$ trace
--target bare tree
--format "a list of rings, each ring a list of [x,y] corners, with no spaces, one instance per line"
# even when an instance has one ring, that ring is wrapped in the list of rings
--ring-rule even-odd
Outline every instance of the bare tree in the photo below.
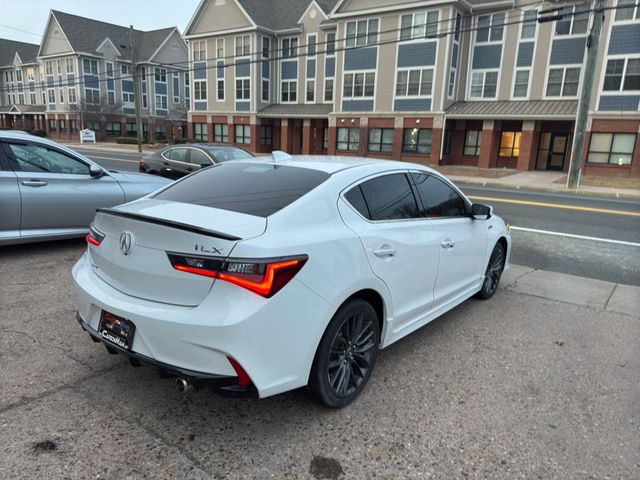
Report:
[[[187,108],[182,104],[172,106],[166,119],[166,121],[170,128],[168,135],[169,142],[173,143],[176,138],[184,138],[186,133],[185,129],[187,117]],[[178,137],[177,132],[181,132]]]
[[[100,95],[100,103],[90,103],[85,100],[81,100],[74,104],[70,105],[70,111],[78,114],[80,127],[84,130],[89,124],[98,123],[98,132],[96,132],[96,138],[102,140],[104,137],[107,123],[113,119],[109,117],[122,115],[122,102],[117,101],[112,104],[109,103],[107,97]],[[117,123],[120,123],[119,118]]]

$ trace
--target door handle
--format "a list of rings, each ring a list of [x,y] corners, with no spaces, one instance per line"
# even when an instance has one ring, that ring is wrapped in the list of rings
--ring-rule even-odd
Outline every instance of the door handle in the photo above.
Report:
[[[380,248],[376,250],[373,250],[373,254],[381,258],[388,257],[394,257],[396,253],[396,249],[393,248],[387,245],[385,245]]]
[[[449,250],[455,247],[455,242],[451,240],[447,239],[440,244],[442,248],[446,249],[444,250]]]
[[[42,187],[48,185],[48,182],[40,180],[25,180],[21,182],[24,186],[37,187]]]

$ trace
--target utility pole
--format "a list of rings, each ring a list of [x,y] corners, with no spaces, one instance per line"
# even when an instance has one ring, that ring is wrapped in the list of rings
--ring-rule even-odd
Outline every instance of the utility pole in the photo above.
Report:
[[[130,41],[131,67],[134,89],[134,98],[136,122],[137,138],[138,152],[142,154],[142,144],[143,136],[142,127],[141,108],[140,99],[141,101],[140,90],[140,79],[138,73],[138,69],[135,57],[134,44],[134,29],[132,25],[130,25],[129,38]]]
[[[594,19],[591,31],[587,39],[587,57],[581,93],[578,104],[578,111],[572,148],[566,188],[574,190],[578,188],[581,175],[581,169],[584,151],[584,143],[591,100],[601,33],[603,23],[604,15],[605,0],[592,0],[592,9],[594,12]]]

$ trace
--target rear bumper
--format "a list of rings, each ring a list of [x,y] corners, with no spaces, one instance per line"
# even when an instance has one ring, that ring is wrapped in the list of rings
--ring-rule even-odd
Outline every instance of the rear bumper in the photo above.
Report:
[[[128,358],[132,366],[136,367],[145,364],[157,368],[161,377],[176,377],[185,379],[197,387],[204,386],[208,387],[220,394],[227,396],[240,396],[257,397],[258,395],[253,383],[246,387],[239,386],[237,377],[200,372],[186,369],[164,363],[132,351],[124,349],[112,343],[104,341],[96,330],[83,320],[77,311],[75,317],[79,324],[90,336],[93,341],[97,343],[103,343],[110,354],[120,354]]]

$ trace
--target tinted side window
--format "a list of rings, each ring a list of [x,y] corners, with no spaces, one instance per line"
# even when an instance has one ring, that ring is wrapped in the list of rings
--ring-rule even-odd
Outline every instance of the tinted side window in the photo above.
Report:
[[[183,162],[187,162],[188,160],[188,149],[184,148],[174,148],[164,154],[166,156],[172,160]]]
[[[190,158],[190,163],[197,165],[212,165],[213,163],[211,159],[203,152],[199,150],[195,149],[191,149]]]
[[[418,191],[425,209],[425,216],[433,218],[452,217],[459,217],[467,215],[467,208],[464,201],[460,195],[444,182],[433,176],[422,174],[412,174]]]
[[[365,182],[361,185],[361,189],[369,209],[372,220],[387,220],[396,219],[415,218],[419,217],[418,207],[407,177],[404,173],[381,176]]]
[[[227,162],[204,170],[175,183],[155,196],[155,198],[210,207],[264,217],[269,216],[297,200],[329,178],[328,173],[305,168],[277,165]]]
[[[217,149],[212,152],[217,163],[224,162],[230,160],[250,159],[254,157],[243,150],[234,148],[223,148],[221,149]]]
[[[371,219],[369,211],[360,186],[356,186],[349,191],[345,194],[345,198],[360,214],[366,218]]]
[[[10,142],[9,147],[20,170],[24,172],[59,173],[89,175],[89,167],[84,163],[63,153],[41,146],[33,144],[11,144]]]

